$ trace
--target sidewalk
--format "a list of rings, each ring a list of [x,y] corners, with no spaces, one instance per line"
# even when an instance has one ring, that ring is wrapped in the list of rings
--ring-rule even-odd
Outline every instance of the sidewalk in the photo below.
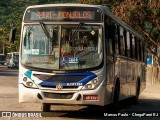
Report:
[[[140,98],[151,99],[159,99],[160,101],[160,84],[147,84],[145,90],[140,94]]]

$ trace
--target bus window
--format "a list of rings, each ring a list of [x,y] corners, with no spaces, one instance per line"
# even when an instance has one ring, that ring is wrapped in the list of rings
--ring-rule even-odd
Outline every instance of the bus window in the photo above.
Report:
[[[112,62],[113,58],[112,60],[113,54],[113,47],[112,42],[113,44],[111,37],[110,39],[109,28],[108,30],[109,26],[109,23],[110,25],[108,18],[106,21],[105,27],[106,25],[106,34],[105,32],[106,36],[106,49],[107,61],[106,59],[107,63],[108,63]]]
[[[144,53],[143,52],[143,43],[144,42],[140,41],[140,51],[141,61],[143,61],[144,54],[143,56]]]
[[[99,26],[82,26],[75,34],[75,30],[76,26],[74,24],[73,26],[69,25],[65,25],[62,27],[61,46],[61,51],[63,52],[61,55],[62,58],[68,65],[73,66],[73,62],[74,63],[79,63],[79,66],[80,68],[87,67],[94,67],[95,64],[99,64],[99,62],[97,60],[101,58],[100,53],[101,55],[102,49],[101,51],[102,46],[101,37],[101,31]],[[62,64],[61,63],[61,68],[65,68],[67,66]],[[79,67],[78,66],[74,65],[75,67]]]
[[[125,51],[125,56],[128,57],[128,55],[127,51],[128,53],[127,48],[127,31],[124,29],[123,33],[124,37]]]
[[[124,30],[121,26],[120,28],[120,45],[121,51],[121,55],[125,55],[125,35]]]
[[[131,45],[132,49],[131,47],[132,51],[132,58],[135,58],[135,38],[132,34],[131,37]]]
[[[130,41],[130,34],[131,33],[127,32],[127,54],[130,59],[131,55],[131,49],[130,44],[131,46]]]
[[[140,60],[140,40],[138,38],[136,42],[138,43],[136,43],[137,49],[137,60]]]
[[[135,59],[138,60],[138,54],[137,56],[138,52],[137,49],[138,51],[137,42],[137,38],[135,36]]]
[[[129,33],[130,45],[130,58],[133,58],[133,54],[132,43],[132,35],[133,34]]]
[[[118,36],[117,27],[114,23],[110,22],[108,28],[108,38],[111,39],[113,43],[112,42],[113,48],[114,51],[112,51],[116,54],[119,54],[119,46],[118,42],[119,44],[118,40]]]
[[[118,33],[119,35],[118,31],[119,33],[119,28],[115,23],[114,26],[114,30],[115,28],[114,32],[115,46],[115,52],[117,55],[120,54],[120,41],[118,35],[119,37]]]
[[[140,39],[138,45],[139,43],[139,54],[138,52],[139,56],[139,59],[141,62],[142,58],[141,54],[142,56],[141,51],[141,42]]]
[[[53,25],[45,24],[45,28],[38,24],[39,25],[32,25],[32,27],[28,25],[24,26],[24,33],[28,32],[33,32],[31,36],[31,34],[27,36],[28,33],[23,37],[24,39],[25,45],[23,42],[22,51],[22,58],[23,56],[22,63],[30,65],[34,67],[40,67],[48,69],[48,64],[52,64],[52,66],[50,66],[50,69],[69,69],[73,68],[75,69],[90,68],[98,66],[101,63],[102,59],[102,27],[99,25],[87,25],[81,26],[77,31],[77,26],[80,26],[78,25]],[[42,65],[43,62],[43,67]]]

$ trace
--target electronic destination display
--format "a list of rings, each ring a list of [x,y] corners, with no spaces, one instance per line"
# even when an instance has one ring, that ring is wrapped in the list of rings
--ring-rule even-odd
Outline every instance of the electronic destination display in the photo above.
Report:
[[[42,7],[38,8],[31,8],[27,10],[24,18],[24,22],[39,21],[84,21],[101,22],[102,20],[102,13],[100,9],[99,8],[89,7]]]

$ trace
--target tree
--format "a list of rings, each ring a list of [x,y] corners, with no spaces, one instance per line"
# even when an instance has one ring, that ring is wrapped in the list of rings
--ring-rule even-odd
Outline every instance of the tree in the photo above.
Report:
[[[159,45],[156,43],[160,42],[160,4],[160,0],[115,0],[117,1],[109,0],[79,0],[79,3],[86,4],[101,4],[109,6],[112,11],[115,15],[119,17],[127,23],[132,27],[141,33],[142,33],[142,35],[146,37],[149,42],[154,44],[157,46]]]
[[[19,43],[20,37],[21,23],[23,14],[25,10],[28,5],[32,5],[37,4],[37,1],[35,0],[36,1],[24,0],[2,0],[4,1],[0,1],[0,27],[1,31],[4,31],[1,34],[1,41],[3,41],[3,43],[0,47],[0,49],[1,51],[4,45],[6,48],[6,52],[17,51],[19,50],[19,44],[16,43]],[[9,38],[10,30],[12,27],[12,26],[17,28],[17,32],[16,36],[15,43],[9,43]]]
[[[157,7],[156,5],[154,8],[151,2],[152,1],[144,0],[140,0],[142,1],[136,0],[127,0],[123,2],[118,6],[114,6],[112,9],[113,12],[122,19],[135,29],[141,33],[143,34],[148,41],[149,43],[148,49],[150,49],[150,47],[156,46],[155,48],[160,45],[157,43],[160,41],[159,36],[160,38],[160,11]]]

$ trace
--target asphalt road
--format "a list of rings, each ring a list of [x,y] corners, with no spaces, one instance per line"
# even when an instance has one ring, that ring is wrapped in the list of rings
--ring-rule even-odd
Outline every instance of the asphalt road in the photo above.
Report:
[[[41,104],[37,103],[19,103],[18,100],[18,69],[10,69],[5,66],[0,66],[0,111],[4,112],[5,111],[11,111],[24,112],[29,111],[40,112],[41,110]],[[149,119],[147,120],[154,119],[160,119],[160,92],[159,85],[147,85],[147,87],[142,93],[140,96],[139,104],[138,105],[134,105],[130,104],[130,100],[122,101],[121,103],[121,107],[119,111],[121,113],[127,113],[127,114],[119,114],[119,116],[123,115],[127,115],[129,113],[129,119],[145,119],[143,120]],[[120,119],[124,120],[124,118],[127,119],[128,117],[124,116],[125,117],[114,117],[113,118],[114,114],[108,114],[108,112],[102,112],[102,108],[90,108],[83,106],[52,106],[51,112],[47,113],[42,113],[42,116],[46,116],[48,117],[38,118],[12,118],[14,117],[8,118],[11,120],[25,120],[25,119],[29,120],[33,119],[42,120],[52,120],[50,119],[59,120],[63,120],[88,119],[104,119],[108,120],[115,119]],[[143,117],[143,113],[154,116],[154,117]],[[137,116],[135,117],[130,117],[135,115],[134,114],[134,113],[142,115],[142,117]],[[1,119],[7,120],[9,119],[7,118],[2,117]],[[157,114],[159,117],[155,117]],[[110,106],[108,106],[109,110]],[[118,115],[117,112],[116,115]],[[152,114],[147,114],[150,113]]]

